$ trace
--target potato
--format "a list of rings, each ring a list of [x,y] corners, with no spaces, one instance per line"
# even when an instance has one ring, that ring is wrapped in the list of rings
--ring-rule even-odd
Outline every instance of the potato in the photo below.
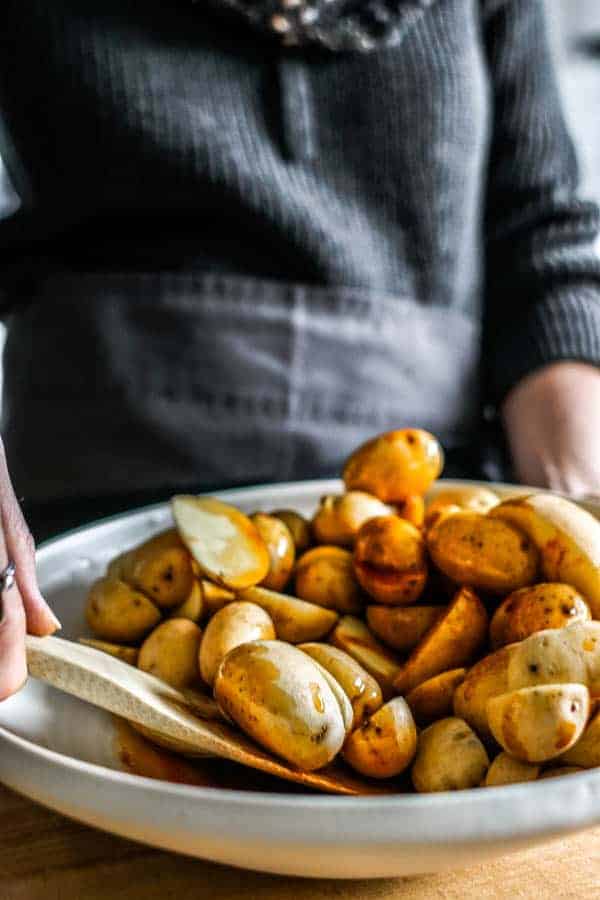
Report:
[[[382,705],[383,699],[380,687],[374,678],[354,659],[341,649],[325,644],[312,642],[298,645],[298,649],[306,653],[333,676],[345,692],[350,701],[353,711],[353,729],[358,728],[363,722],[367,718]]]
[[[419,529],[424,526],[425,518],[425,503],[423,497],[419,495],[411,495],[396,506],[396,512],[401,518],[406,520]]]
[[[513,646],[508,667],[508,690],[515,690],[536,685],[570,683],[588,684],[588,672],[586,664],[586,653],[576,640],[570,639],[570,628],[537,632],[526,639]]]
[[[205,628],[199,650],[199,665],[202,678],[208,685],[212,686],[220,663],[230,650],[243,643],[258,640],[274,640],[276,636],[275,630],[271,617],[260,607],[253,603],[238,601],[227,605],[214,615]]]
[[[283,509],[270,511],[270,515],[280,519],[288,528],[291,534],[295,544],[296,556],[300,555],[310,548],[313,542],[310,523],[299,513],[293,510]]]
[[[404,429],[383,434],[370,440],[357,449],[346,462],[343,472],[343,479],[348,490],[361,490],[374,495],[386,503],[400,503],[409,496],[423,494],[440,474],[443,467],[443,451],[435,437],[427,432],[419,429]]]
[[[433,723],[419,735],[416,755],[411,774],[414,787],[420,793],[468,789],[479,786],[486,774],[489,764],[488,756],[482,743],[466,722],[458,718],[449,717]]]
[[[138,668],[155,676],[178,689],[182,689],[191,686],[199,681],[198,654],[203,631],[195,624],[188,619],[170,619],[162,623],[146,638],[139,652]]]
[[[576,743],[560,757],[561,764],[586,768],[594,768],[600,766],[600,713],[596,713],[591,719],[588,724],[582,735]]]
[[[200,581],[202,587],[203,599],[203,610],[205,618],[209,618],[220,609],[237,598],[235,593],[215,584],[208,579],[202,578]]]
[[[275,627],[276,634],[279,639],[293,644],[318,640],[328,634],[334,626],[339,618],[336,612],[294,597],[271,591],[261,587],[255,587],[238,592],[238,598],[257,604],[269,614]]]
[[[412,524],[396,516],[381,516],[369,520],[362,527],[357,536],[354,551],[354,568],[357,579],[365,591],[379,603],[394,605],[406,605],[415,602],[423,592],[428,574],[425,544],[421,534]]]
[[[346,737],[344,723],[338,702],[321,671],[306,654],[294,647],[279,641],[256,641],[238,646],[228,653],[218,670],[214,687],[215,698],[224,713],[252,738],[267,749],[304,771],[312,771],[327,765],[340,751]]]
[[[589,693],[586,687],[580,684],[555,684],[524,688],[492,698],[487,703],[488,724],[495,739],[510,755],[525,762],[540,763],[556,758],[575,744],[585,729],[589,711]]]
[[[407,695],[406,700],[418,725],[422,727],[430,724],[439,719],[452,716],[453,710],[453,699],[456,688],[464,679],[467,670],[463,668],[458,668],[441,673],[421,683]]]
[[[500,502],[498,496],[486,487],[464,485],[456,488],[443,488],[436,491],[434,495],[426,504],[425,525],[428,528],[432,526],[441,514],[462,510],[470,510],[484,514]]]
[[[505,594],[530,584],[535,580],[538,569],[539,555],[532,541],[522,532],[506,523],[475,512],[463,511],[441,518],[427,533],[427,545],[433,561],[443,573],[458,583],[494,593]]]
[[[194,579],[191,590],[188,596],[181,605],[176,607],[171,611],[170,616],[174,618],[186,618],[193,622],[197,623],[202,619],[204,612],[204,595],[201,581],[195,578]]]
[[[346,735],[350,734],[352,730],[354,718],[353,708],[347,695],[339,683],[328,670],[313,658],[312,661],[327,682],[338,704],[344,725]]]
[[[553,778],[582,773],[585,769],[575,766],[559,766],[546,769],[540,776],[540,780],[543,779]]]
[[[508,681],[508,669],[511,656],[515,645],[506,646],[495,652],[484,657],[468,670],[464,680],[455,690],[453,701],[454,715],[463,719],[482,737],[486,739],[491,738],[487,717],[487,703],[490,698],[505,693],[509,690]]]
[[[282,590],[287,584],[290,579],[295,560],[295,545],[292,535],[285,523],[278,518],[262,513],[255,513],[251,518],[266,546],[270,557],[270,567],[268,572],[261,582],[261,586],[277,591]]]
[[[492,762],[488,770],[482,786],[489,787],[528,782],[537,780],[540,774],[540,766],[532,763],[523,762],[502,751]]]
[[[411,763],[415,754],[417,745],[417,732],[410,709],[402,697],[395,697],[379,709],[346,739],[342,753],[344,759],[353,768],[365,776],[379,779],[395,777],[405,770]]]
[[[370,519],[376,516],[390,515],[394,511],[375,497],[362,491],[350,491],[341,495],[329,495],[322,497],[320,505],[312,520],[312,531],[318,543],[346,547],[351,547],[361,526]]]
[[[175,530],[171,529],[155,536],[115,560],[110,568],[120,573],[119,577],[151,598],[156,605],[163,609],[170,609],[184,602],[192,590],[194,578],[189,554]]]
[[[127,663],[136,666],[139,652],[138,648],[114,644],[107,642],[92,639],[78,638],[80,643],[115,657]]]
[[[352,554],[344,549],[332,546],[319,546],[308,551],[298,561],[295,572],[295,592],[298,597],[309,602],[344,613],[357,613],[363,609],[363,596],[355,576]]]
[[[522,588],[510,594],[497,609],[490,624],[490,637],[493,648],[497,648],[505,644],[521,641],[537,631],[561,628],[575,621],[585,621],[591,618],[589,608],[584,600],[575,589],[568,585],[557,583],[542,583]]]
[[[214,498],[180,495],[172,498],[171,505],[174,518],[181,538],[198,564],[204,576],[223,587],[233,590],[240,590],[259,583],[267,576],[271,563],[268,550],[255,525],[239,510]]]
[[[159,610],[149,598],[126,583],[116,578],[105,577],[94,582],[89,591],[86,609],[86,619],[89,626],[96,636],[104,640],[128,643],[134,643],[142,639],[162,619]]]
[[[393,607],[382,605],[372,605],[367,607],[367,622],[371,631],[388,646],[402,653],[408,653],[418,644],[421,639],[442,616],[446,608],[442,606],[423,606]]]
[[[400,670],[400,665],[398,660],[372,636],[366,625],[359,619],[349,616],[343,616],[332,632],[329,639],[334,646],[344,651],[359,663],[378,683],[382,691],[384,698],[388,699],[397,693],[394,688],[394,681]]]
[[[466,587],[459,590],[443,615],[425,635],[402,667],[394,683],[397,692],[406,695],[421,683],[445,671],[465,666],[471,661],[486,639],[488,627],[488,617],[484,606],[474,592]]]

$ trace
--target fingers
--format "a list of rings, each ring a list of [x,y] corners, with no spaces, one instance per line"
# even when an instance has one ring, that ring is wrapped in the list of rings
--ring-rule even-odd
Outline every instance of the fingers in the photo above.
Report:
[[[0,621],[0,701],[5,699],[20,688],[27,678],[25,647],[26,617],[21,597],[16,585],[4,593],[1,600]]]

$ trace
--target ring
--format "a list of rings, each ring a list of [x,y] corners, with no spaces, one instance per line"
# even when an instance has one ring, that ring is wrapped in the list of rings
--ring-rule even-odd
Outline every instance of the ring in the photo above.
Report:
[[[0,595],[14,586],[15,582],[16,567],[13,561],[9,561],[7,565],[0,573]]]

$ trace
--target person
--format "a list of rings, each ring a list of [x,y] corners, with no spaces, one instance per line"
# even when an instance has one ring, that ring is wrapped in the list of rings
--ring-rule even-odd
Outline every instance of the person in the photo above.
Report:
[[[597,251],[598,209],[577,197],[577,165],[561,112],[540,0],[221,0],[195,4],[186,0],[98,0],[82,6],[74,0],[4,0],[0,33],[1,150],[22,205],[0,223],[0,289],[7,326],[0,480],[2,559],[15,561],[17,586],[4,592],[0,639],[0,698],[16,690],[25,678],[24,633],[50,634],[58,625],[36,586],[32,539],[9,477],[37,535],[63,522],[168,492],[330,474],[353,447],[377,431],[415,424],[436,432],[447,450],[447,474],[509,474],[497,449],[504,429],[516,478],[578,495],[600,490],[600,266]]]

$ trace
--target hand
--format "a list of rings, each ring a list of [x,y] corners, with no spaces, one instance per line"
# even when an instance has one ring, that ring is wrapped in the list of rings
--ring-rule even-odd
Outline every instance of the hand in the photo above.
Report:
[[[590,365],[572,362],[560,362],[548,366],[531,374],[514,387],[505,400],[502,413],[517,476],[522,483],[549,488],[580,498],[588,494],[600,494],[600,370]]]
[[[61,625],[41,596],[36,577],[34,544],[13,491],[7,467],[3,446],[0,441],[0,569],[5,567],[9,558],[14,561],[16,568],[16,584],[0,596],[0,701],[11,695],[21,687],[27,676],[24,639],[26,631],[39,635],[51,634]]]

